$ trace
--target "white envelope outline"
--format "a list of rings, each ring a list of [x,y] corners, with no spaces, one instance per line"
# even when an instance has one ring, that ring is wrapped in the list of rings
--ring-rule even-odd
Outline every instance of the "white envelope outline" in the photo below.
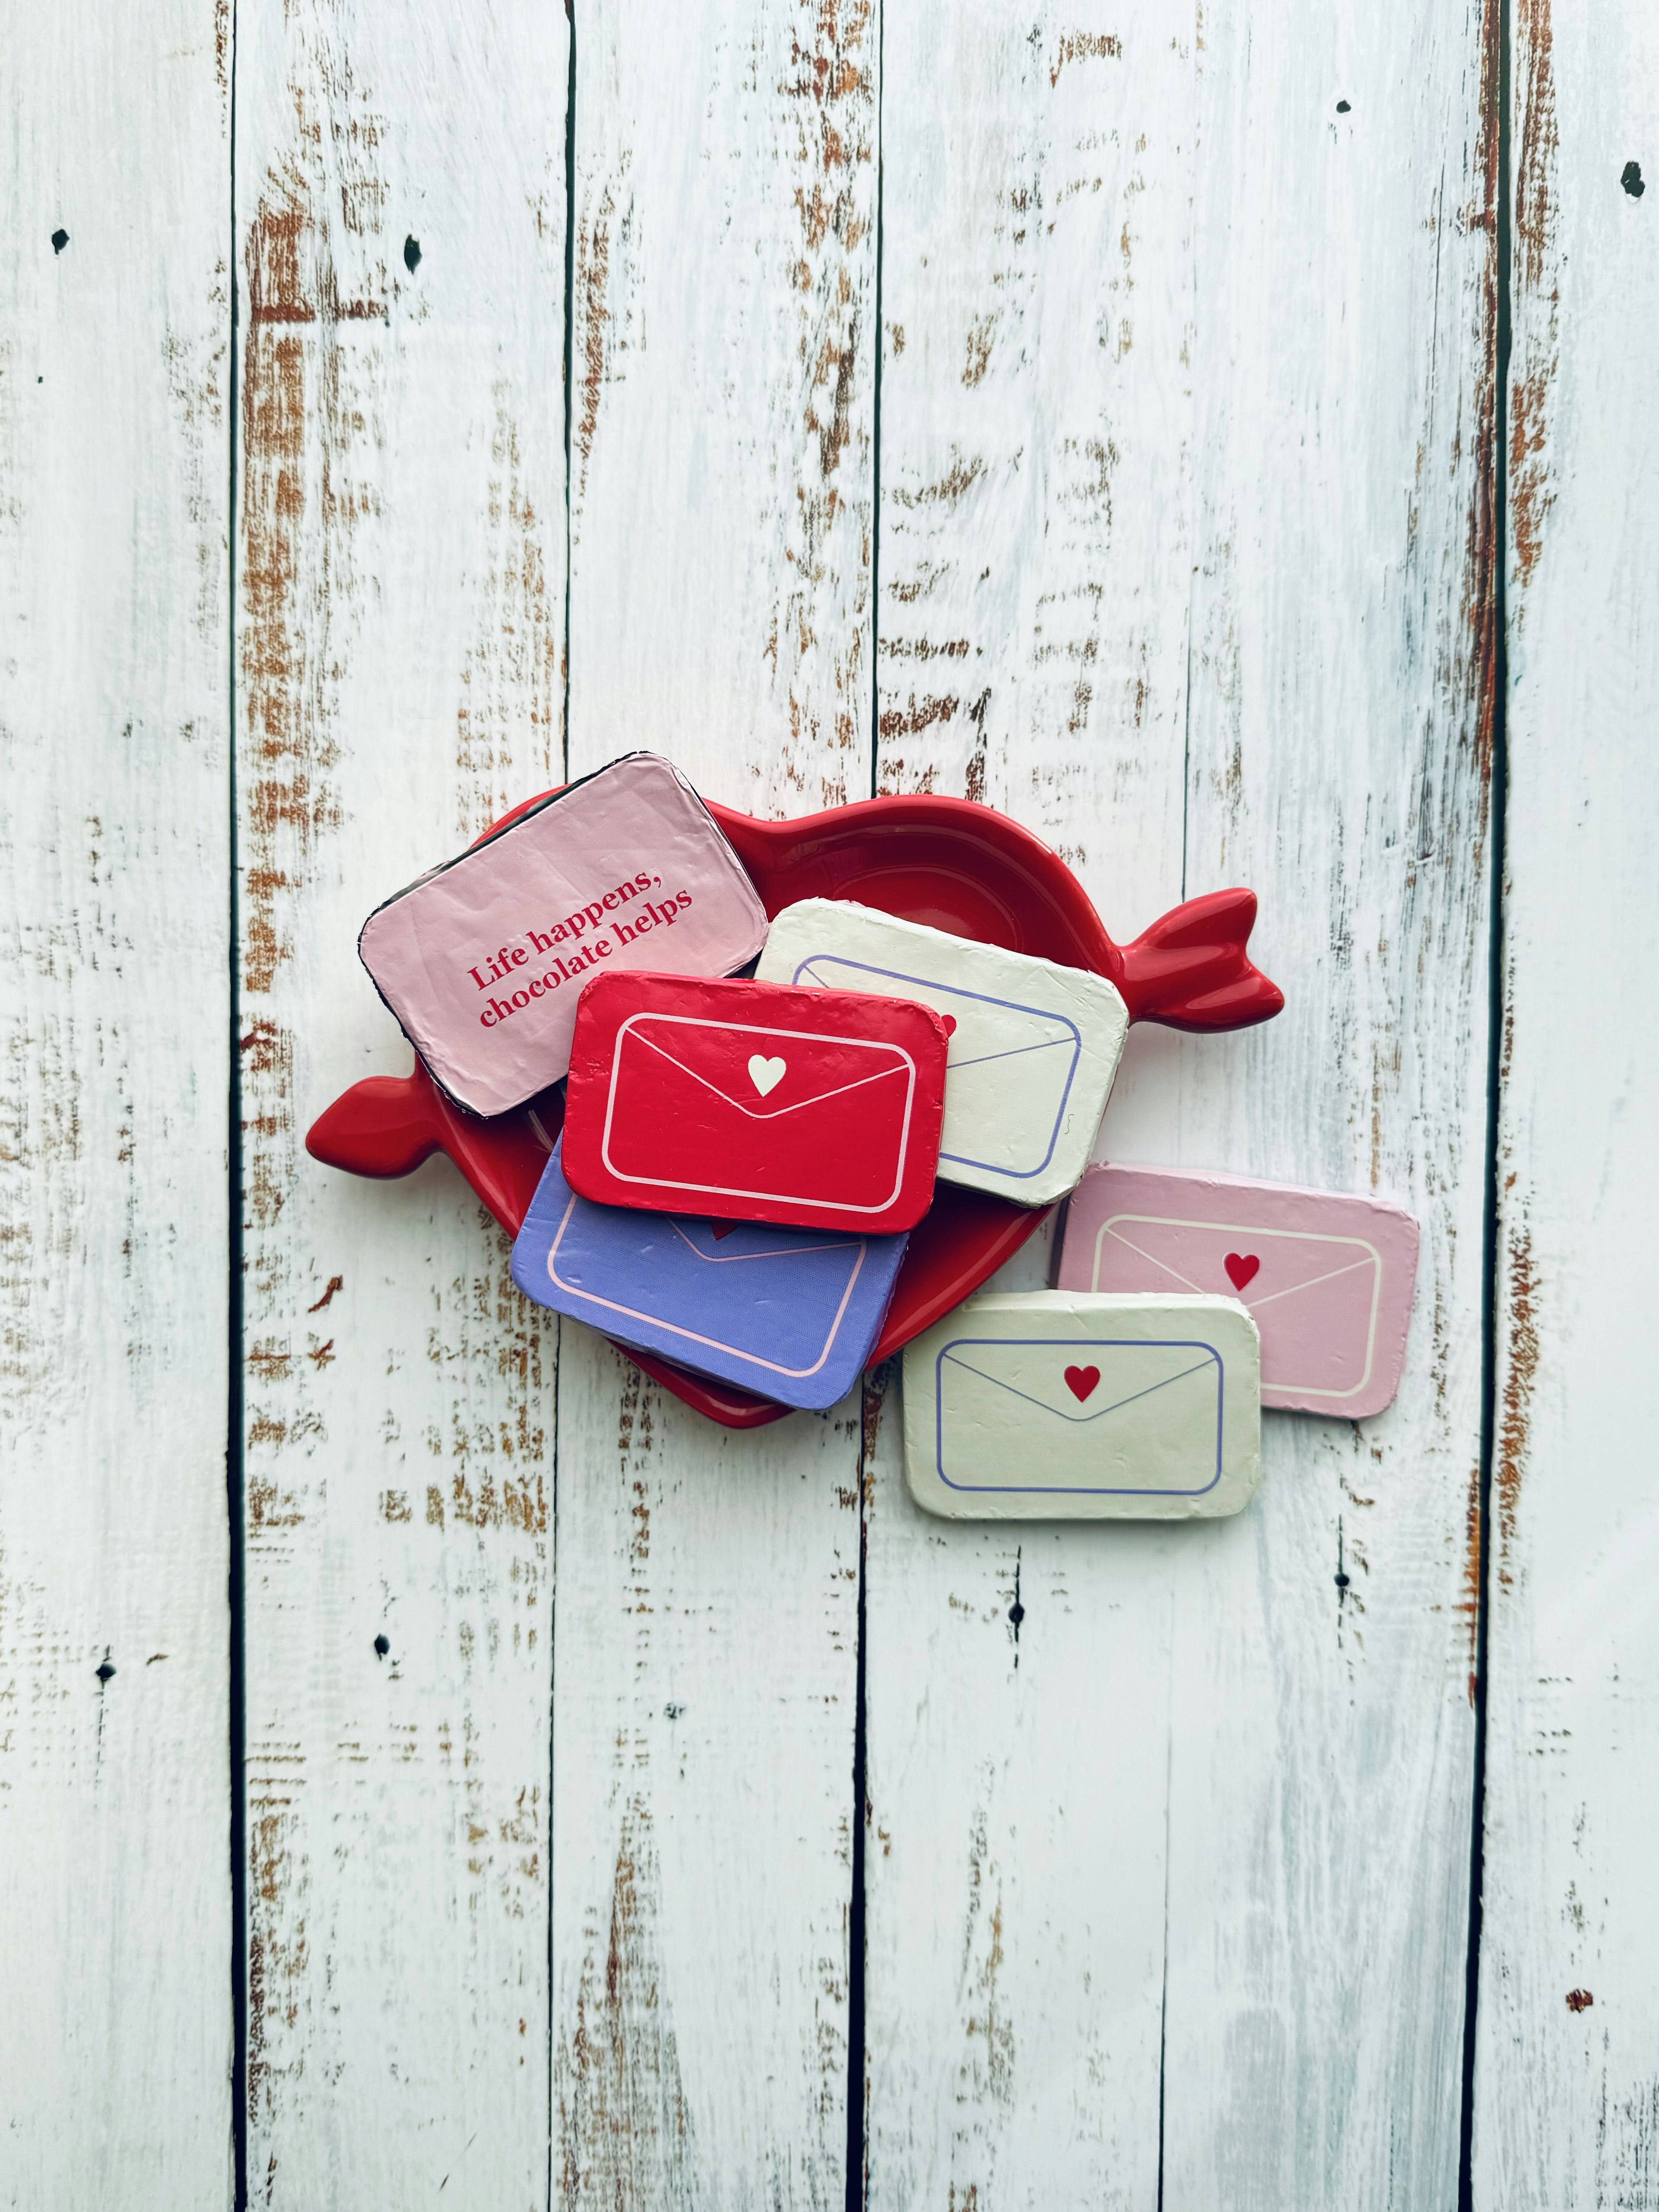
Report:
[[[836,988],[832,981],[815,972],[821,963],[902,984],[929,1004],[944,996],[967,1000],[1047,1024],[1063,1032],[1000,1051],[966,1058],[957,1058],[955,1036],[947,1066],[947,1109],[949,1074],[960,1068],[1024,1057],[1036,1052],[1069,1051],[1060,1098],[1042,1158],[1032,1167],[1018,1169],[941,1150],[940,1159],[1012,1180],[1031,1180],[1046,1170],[1058,1141],[1082,1048],[1081,1031],[1068,1016],[927,977],[895,970],[833,953],[811,955],[799,964],[791,981],[799,986],[804,975],[821,988]]]
[[[1225,1364],[1219,1349],[1202,1340],[1031,1338],[981,1337],[951,1339],[940,1347],[935,1361],[935,1466],[940,1480],[954,1491],[1030,1495],[1200,1496],[1212,1489],[1222,1478]],[[947,1361],[1044,1413],[1073,1425],[1089,1425],[1186,1379],[1213,1364],[1216,1395],[1214,1468],[1207,1480],[1185,1492],[1164,1485],[1146,1490],[1110,1486],[968,1483],[953,1480],[945,1468],[944,1425]],[[1198,1357],[1173,1374],[1126,1393],[1091,1412],[1070,1412],[986,1372],[963,1354],[976,1348],[1029,1350],[1050,1347],[1072,1352],[1162,1350],[1195,1353]]]
[[[1334,1406],[1366,1390],[1371,1377],[1382,1279],[1382,1255],[1368,1239],[1312,1231],[1250,1227],[1236,1222],[1221,1223],[1182,1217],[1123,1213],[1109,1217],[1097,1233],[1091,1289],[1098,1291],[1103,1245],[1109,1235],[1186,1290],[1200,1291],[1204,1289],[1133,1241],[1124,1231],[1139,1226],[1203,1230],[1253,1243],[1271,1238],[1344,1248],[1362,1256],[1341,1261],[1334,1249],[1330,1256],[1339,1263],[1299,1282],[1252,1299],[1235,1288],[1229,1294],[1239,1297],[1253,1314],[1264,1307],[1369,1267],[1372,1272],[1372,1292],[1367,1329],[1364,1371],[1358,1382],[1341,1391],[1290,1381],[1262,1372],[1262,1389],[1328,1400]]]
[[[857,1255],[822,1350],[811,1366],[791,1368],[643,1311],[599,1296],[562,1278],[556,1265],[560,1247],[578,1202],[574,1193],[550,1243],[546,1262],[549,1279],[562,1291],[621,1317],[672,1333],[691,1344],[720,1352],[792,1381],[805,1379],[820,1373],[830,1355],[867,1254],[868,1240],[861,1237],[846,1240],[846,1249],[856,1249]],[[674,1229],[695,1255],[708,1265],[731,1265],[791,1257],[805,1250],[844,1249],[840,1243],[786,1248],[769,1252],[723,1255],[703,1253],[675,1222]]]
[[[864,1037],[777,1029],[768,1026],[646,1011],[629,1017],[619,1026],[612,1052],[611,1075],[601,1141],[601,1155],[607,1170],[619,1181],[727,1198],[778,1200],[840,1213],[882,1213],[895,1202],[902,1186],[916,1077],[915,1061],[903,1047]],[[611,1159],[610,1147],[623,1042],[631,1032],[644,1047],[659,1054],[684,1073],[753,1121],[773,1121],[901,1072],[905,1073],[906,1099],[895,1162],[893,1186],[885,1198],[872,1205],[851,1205],[835,1199],[817,1199],[788,1193],[682,1182],[673,1178],[630,1174],[618,1169]],[[774,1109],[755,1108],[726,1092],[643,1035],[642,1025],[648,1023],[711,1030],[770,1039],[835,1043],[894,1055],[895,1064],[852,1083]]]

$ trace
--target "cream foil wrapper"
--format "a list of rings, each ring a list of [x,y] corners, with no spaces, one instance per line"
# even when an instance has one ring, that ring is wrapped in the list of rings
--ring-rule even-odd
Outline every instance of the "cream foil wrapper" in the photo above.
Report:
[[[904,921],[854,902],[814,898],[785,908],[775,918],[758,971],[758,980],[915,999],[946,1018],[952,1029],[938,1176],[1033,1206],[1051,1203],[1073,1188],[1085,1170],[1128,1028],[1127,1007],[1105,977]]]
[[[991,1293],[971,1298],[904,1349],[903,1401],[907,1475],[913,1497],[927,1510],[946,1517],[978,1520],[1185,1519],[1236,1514],[1248,1504],[1260,1480],[1260,1340],[1253,1319],[1236,1299],[1219,1297],[1048,1293]]]

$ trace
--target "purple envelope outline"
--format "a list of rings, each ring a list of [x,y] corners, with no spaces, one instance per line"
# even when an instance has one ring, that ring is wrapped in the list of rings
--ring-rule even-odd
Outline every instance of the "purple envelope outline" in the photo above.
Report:
[[[935,1366],[936,1468],[945,1486],[963,1494],[1197,1497],[1206,1494],[1220,1480],[1223,1468],[1225,1363],[1216,1347],[1200,1340],[1121,1339],[1117,1340],[1041,1339],[981,1336],[949,1340],[938,1352]],[[1018,1346],[1020,1349],[1055,1347],[1070,1351],[1111,1349],[1193,1349],[1206,1353],[1217,1369],[1216,1464],[1211,1480],[1195,1490],[1137,1489],[1106,1486],[975,1484],[954,1482],[945,1471],[943,1427],[944,1401],[943,1367],[947,1356],[960,1345]],[[1205,1361],[1085,1415],[1071,1415],[958,1360],[968,1372],[1065,1419],[1081,1425],[1197,1373]]]
[[[799,964],[791,981],[796,985],[821,961],[915,986],[919,996],[929,993],[946,994],[1060,1024],[1072,1032],[1071,1065],[1044,1154],[1034,1167],[1020,1170],[941,1151],[940,1159],[1012,1180],[1030,1180],[1042,1173],[1050,1162],[1060,1132],[1082,1049],[1081,1032],[1069,1017],[1054,1012],[852,958],[842,954],[825,952],[811,955]],[[1007,1051],[947,1064],[947,1086],[951,1066],[978,1066],[994,1059],[1007,1059],[1050,1048],[1063,1041],[1055,1038],[1036,1045],[1011,1048]],[[832,988],[814,974],[811,981],[823,988]]]

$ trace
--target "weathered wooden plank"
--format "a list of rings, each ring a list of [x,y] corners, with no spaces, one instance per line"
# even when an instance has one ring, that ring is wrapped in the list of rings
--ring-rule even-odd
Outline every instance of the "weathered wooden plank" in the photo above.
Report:
[[[1356,1424],[1270,1414],[1257,1506],[1237,1522],[1196,1530],[1176,1565],[1163,2179],[1166,2203],[1350,2207],[1455,2202],[1472,1765],[1473,1538],[1479,1454],[1486,1072],[1497,15],[1416,4],[1370,13],[1205,15],[1197,225],[1195,562],[1187,867],[1188,888],[1243,879],[1261,894],[1261,957],[1288,996],[1279,1020],[1240,1041],[1181,1046],[1161,1156],[1404,1199],[1424,1227],[1417,1301],[1401,1397],[1386,1414]]]
[[[1508,782],[1499,1244],[1498,1384],[1493,1492],[1482,1948],[1477,2025],[1474,2203],[1483,2209],[1659,2204],[1659,2014],[1650,1861],[1659,1798],[1652,1748],[1659,1664],[1650,1575],[1659,1486],[1643,1437],[1639,1379],[1647,1366],[1644,1269],[1659,1224],[1651,1164],[1656,1054],[1642,1005],[1656,909],[1650,757],[1658,692],[1651,636],[1656,563],[1648,503],[1659,469],[1642,382],[1659,314],[1651,181],[1659,28],[1646,11],[1537,1],[1515,9],[1512,127],[1512,349],[1508,389]]]
[[[1364,1425],[1270,1419],[1261,1498],[1240,1521],[1179,1532],[1133,1563],[1120,1536],[1061,1536],[1071,1605],[1091,1572],[1121,1646],[1148,1670],[1141,1695],[1101,1700],[1097,1759],[1140,1775],[1154,1654],[1173,1635],[1166,1790],[1142,1788],[1139,1827],[1076,1755],[1061,1717],[1040,1758],[1016,1732],[1006,1562],[966,1590],[957,1531],[935,1544],[938,1620],[917,1592],[911,1526],[878,1479],[870,1540],[871,2196],[903,2203],[914,2184],[1040,2193],[1065,2160],[1103,2201],[1151,2202],[1160,2167],[1166,2203],[1443,2201],[1455,2186],[1470,1765],[1468,1522],[1479,1441],[1487,660],[1492,240],[1481,125],[1482,27],[1415,12],[1340,28],[1302,19],[1037,24],[1028,58],[994,54],[965,90],[949,40],[904,34],[888,12],[881,674],[890,745],[981,701],[957,683],[890,698],[888,638],[994,661],[985,720],[950,773],[1028,817],[1075,860],[1111,927],[1135,927],[1176,894],[1243,879],[1262,892],[1261,959],[1291,998],[1281,1020],[1246,1041],[1136,1036],[1102,1135],[1112,1153],[1401,1193],[1425,1217],[1425,1261],[1407,1389],[1391,1413]],[[902,2054],[927,1983],[891,1947],[939,1869],[915,1845],[969,1832],[945,1815],[967,1764],[927,1755],[941,1699],[990,1767],[1021,1776],[997,1873],[1015,1908],[1002,1988],[1029,1979],[1000,2081],[963,2073],[954,2109]],[[1163,670],[1144,707],[1125,673],[1090,688],[1091,733],[1042,691],[1048,607],[1114,562],[1097,635],[1073,641],[1079,669]],[[1001,1647],[1006,1710],[958,1690],[953,1595]],[[1033,1802],[1097,1824],[1095,1863],[1061,1877],[1019,1819]],[[1093,2087],[1057,2101],[1048,2038],[1077,2060],[1129,2007],[1136,2021]],[[1112,460],[1090,539],[1063,459],[1093,435]],[[945,1947],[928,2003],[976,2022],[972,1947]],[[1071,137],[1032,136],[1075,69],[1103,84]],[[1146,1921],[1168,1976],[1108,1964],[1109,1938]],[[1032,611],[997,613],[999,556],[1036,570]],[[933,206],[977,210],[981,255],[939,246]],[[909,173],[899,70],[937,121]],[[998,673],[1018,672],[1029,735],[998,737]],[[939,333],[914,414],[904,397],[906,362]],[[1098,343],[1127,317],[1133,343],[1109,382]],[[1022,1574],[1021,1674],[1042,1649]],[[1065,1651],[1060,1680],[1084,1678],[1104,1634]],[[1105,176],[1093,216],[1095,145],[1133,156]],[[1094,219],[1095,251],[1065,251],[1065,223]],[[904,473],[910,420],[923,422],[927,466]],[[925,307],[904,305],[906,240],[923,290]],[[1134,590],[1169,575],[1160,622]],[[1001,418],[968,425],[988,385]]]
[[[141,11],[9,9],[4,27],[7,225],[0,252],[0,1867],[7,1965],[0,2027],[0,2201],[164,2209],[228,2201],[230,2058],[225,1285],[228,989],[227,641],[228,149],[222,21],[210,0],[171,0]]]
[[[561,1364],[554,1823],[554,2185],[566,2205],[840,2204],[843,2183],[859,1520],[857,1402],[744,1435],[718,1431],[650,1384],[586,1330],[564,1326]],[[569,769],[580,773],[638,744],[668,750],[710,796],[757,812],[798,812],[868,792],[876,33],[868,6],[704,0],[700,5],[577,9]]]
[[[623,21],[579,9],[572,471],[571,734],[573,772],[639,743],[662,745],[723,801],[756,813],[797,814],[868,793],[872,474],[876,35],[870,0],[700,0],[698,6],[637,6]]]
[[[1179,896],[1186,680],[1194,123],[1191,10],[1168,0],[1139,0],[1082,29],[1073,14],[1014,19],[989,6],[935,11],[899,0],[884,15],[881,608],[878,651],[881,787],[951,790],[1011,811],[1059,849],[1125,938]]]
[[[1190,558],[1188,542],[1194,93],[1192,14],[1153,0],[1106,14],[1011,17],[988,5],[941,11],[889,0],[884,25],[881,604],[878,665],[883,787],[944,789],[1001,805],[1059,848],[1123,938],[1180,899]],[[917,1510],[904,1487],[896,1404],[880,1416],[868,1508],[867,2182],[870,2203],[1152,2205],[1158,2192],[1171,1539],[1150,1528],[944,1527]],[[1135,1042],[1107,1126],[1130,1125],[1164,1055]],[[1000,1287],[1038,1288],[1046,1278],[1047,1234],[998,1279]]]
[[[872,1398],[866,1668],[869,1753],[866,1842],[867,2201],[873,2205],[1078,2203],[1150,2206],[1157,2197],[1170,1678],[1170,1538],[1150,1527],[969,1528],[924,1516],[906,1492],[896,1370]],[[1042,1288],[1044,1241],[1036,1239],[998,1286]]]
[[[554,1755],[554,2179],[559,2202],[571,2205],[839,2205],[842,2198],[848,2053],[848,1948],[858,1578],[858,1401],[745,1434],[716,1431],[578,1324],[562,1324]]]
[[[240,793],[244,1133],[250,2181],[270,2206],[542,2205],[546,2191],[548,1724],[550,1689],[551,1329],[512,1290],[505,1242],[441,1160],[404,1183],[363,1185],[316,1166],[301,1150],[307,1121],[357,1076],[407,1066],[409,1054],[355,958],[355,933],[371,906],[558,773],[563,605],[563,163],[568,33],[560,11],[508,0],[452,17],[318,3],[243,12],[238,30],[236,169],[240,365],[235,663]]]

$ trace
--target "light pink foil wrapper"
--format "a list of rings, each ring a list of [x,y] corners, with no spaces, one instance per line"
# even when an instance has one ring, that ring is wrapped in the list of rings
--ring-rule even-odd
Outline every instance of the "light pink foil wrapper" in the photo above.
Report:
[[[1120,1292],[1201,1292],[1238,1297],[1249,1310],[1261,1334],[1261,1401],[1264,1407],[1358,1419],[1381,1412],[1397,1393],[1404,1364],[1418,1259],[1419,1224],[1400,1205],[1366,1194],[1343,1194],[1189,1170],[1109,1164],[1090,1169],[1068,1201],[1056,1279],[1060,1290]]]
[[[359,953],[376,987],[438,1083],[459,1103],[484,1116],[507,1111],[567,1074],[579,994],[592,975],[621,968],[721,977],[746,964],[762,948],[769,928],[763,907],[735,853],[690,784],[665,759],[643,751],[624,757],[390,900],[370,915],[359,937]]]

